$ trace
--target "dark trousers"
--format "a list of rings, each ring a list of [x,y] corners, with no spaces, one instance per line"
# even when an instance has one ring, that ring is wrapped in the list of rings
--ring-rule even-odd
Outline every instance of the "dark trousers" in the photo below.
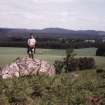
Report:
[[[35,48],[33,47],[29,47],[28,45],[27,50],[27,54],[28,54],[30,58],[34,58],[35,50]]]

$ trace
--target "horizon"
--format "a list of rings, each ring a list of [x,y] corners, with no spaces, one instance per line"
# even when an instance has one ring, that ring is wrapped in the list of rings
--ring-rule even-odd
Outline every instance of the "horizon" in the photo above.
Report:
[[[71,31],[69,30],[74,31],[101,31],[105,32],[105,30],[98,30],[92,29],[94,30],[88,29],[79,29],[81,30],[71,29],[59,27],[51,27],[39,28],[20,28],[8,27],[0,27],[0,29],[21,29],[25,30],[23,29],[28,30],[38,30],[51,29],[62,29],[67,30]]]
[[[58,27],[71,30],[94,30],[105,31],[105,13],[99,11],[104,11],[105,9],[105,5],[104,7],[105,1],[105,0],[85,0],[87,1],[81,0],[45,0],[47,1],[39,0],[22,0],[24,1],[18,0],[2,0],[4,1],[0,1],[1,6],[0,7],[0,27],[12,28],[31,29],[43,29],[49,27],[54,28]]]

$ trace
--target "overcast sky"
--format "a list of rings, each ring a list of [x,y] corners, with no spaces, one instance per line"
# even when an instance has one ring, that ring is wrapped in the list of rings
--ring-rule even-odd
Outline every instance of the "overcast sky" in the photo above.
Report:
[[[58,27],[70,29],[79,30],[93,30],[91,29],[98,30],[104,30],[105,32],[105,0],[0,0],[0,27],[17,28],[25,28],[40,29],[50,27]]]

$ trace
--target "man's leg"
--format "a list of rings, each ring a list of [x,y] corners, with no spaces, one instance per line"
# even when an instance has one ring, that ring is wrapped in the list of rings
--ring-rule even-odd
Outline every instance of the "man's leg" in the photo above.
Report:
[[[27,54],[29,54],[29,45],[27,48]]]
[[[34,53],[35,55],[36,48],[34,45]]]
[[[27,53],[30,59],[30,49],[28,45],[27,49]]]
[[[34,57],[34,47],[33,49],[32,47],[31,52],[32,60]]]
[[[30,47],[29,48],[28,46],[28,51],[27,51],[30,59],[31,58],[33,57],[31,57],[32,51]]]
[[[32,59],[34,59],[34,52],[32,52],[31,57],[32,55]]]

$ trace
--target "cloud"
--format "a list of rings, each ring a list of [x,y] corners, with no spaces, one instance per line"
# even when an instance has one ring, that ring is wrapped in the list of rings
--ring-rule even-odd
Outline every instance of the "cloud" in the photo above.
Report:
[[[71,29],[90,29],[105,30],[105,15],[104,11],[105,9],[105,5],[104,7],[105,1],[103,0],[45,0],[47,1],[41,0],[1,0],[0,3],[1,4],[0,9],[0,27],[6,27],[25,28],[36,28],[55,27],[62,27]],[[103,12],[100,12],[101,11]]]

